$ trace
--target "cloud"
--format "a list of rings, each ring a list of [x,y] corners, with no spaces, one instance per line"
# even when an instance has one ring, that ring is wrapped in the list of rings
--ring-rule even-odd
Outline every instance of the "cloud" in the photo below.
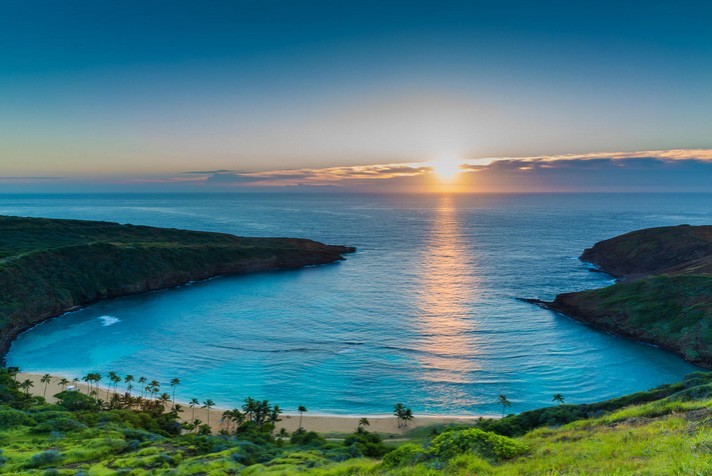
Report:
[[[465,192],[631,191],[699,191],[712,192],[712,149],[679,149],[666,151],[610,152],[543,156],[462,159],[462,171],[453,184],[452,191]],[[154,177],[133,177],[125,179],[121,183],[143,183],[185,190],[196,190],[200,187],[215,190],[332,190],[386,192],[418,192],[438,190],[439,181],[429,163],[398,163],[255,171],[222,169],[189,171],[172,176]],[[9,177],[0,180],[32,179],[32,177]],[[52,177],[34,177],[35,179],[55,179]]]
[[[463,181],[466,187],[482,191],[500,190],[505,191],[712,191],[712,150],[697,150],[650,151],[514,158],[494,159],[485,163],[467,163],[462,166],[468,173],[464,174]]]
[[[52,181],[65,179],[68,177],[56,176],[0,176],[0,182],[29,182],[48,181]]]

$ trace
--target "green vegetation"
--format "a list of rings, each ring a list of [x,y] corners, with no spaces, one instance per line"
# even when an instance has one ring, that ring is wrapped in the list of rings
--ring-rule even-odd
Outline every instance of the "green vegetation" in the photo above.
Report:
[[[353,248],[326,245],[308,240],[284,238],[246,238],[223,234],[128,225],[105,222],[8,217],[0,217],[0,338],[0,357],[6,352],[12,339],[20,332],[43,320],[97,300],[177,286],[191,281],[224,274],[297,267],[331,262],[341,259],[341,253],[352,252]]]
[[[555,303],[563,313],[584,317],[585,322],[622,335],[656,344],[679,353],[688,361],[712,367],[712,275],[662,275],[631,281],[626,281],[601,289],[561,295],[557,299]]]
[[[178,423],[180,410],[173,408],[170,394],[166,400],[144,398],[141,405],[124,406],[116,393],[109,403],[75,391],[57,393],[58,404],[47,404],[42,396],[26,395],[15,380],[14,370],[0,368],[0,473],[8,474],[173,475],[211,474],[284,475],[299,473],[319,475],[360,475],[585,474],[710,474],[712,470],[712,373],[696,373],[681,382],[595,404],[569,405],[556,398],[556,405],[495,420],[482,419],[474,425],[413,429],[402,442],[386,445],[379,435],[367,431],[368,419],[362,419],[352,434],[330,440],[301,428],[291,435],[273,433],[280,414],[279,406],[248,398],[241,408],[224,412],[225,426],[217,436]]]
[[[602,270],[625,279],[607,288],[558,295],[553,303],[537,303],[597,327],[628,337],[655,344],[679,354],[689,361],[707,367],[712,367],[712,226],[678,226],[640,230],[598,243],[584,252],[581,258],[599,265]]]

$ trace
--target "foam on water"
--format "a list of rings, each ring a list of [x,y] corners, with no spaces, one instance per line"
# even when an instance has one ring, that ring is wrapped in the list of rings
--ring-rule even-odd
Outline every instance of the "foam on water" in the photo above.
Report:
[[[120,320],[120,319],[116,317],[108,315],[103,315],[98,317],[98,319],[103,323],[101,324],[105,327],[111,326],[121,321]]]

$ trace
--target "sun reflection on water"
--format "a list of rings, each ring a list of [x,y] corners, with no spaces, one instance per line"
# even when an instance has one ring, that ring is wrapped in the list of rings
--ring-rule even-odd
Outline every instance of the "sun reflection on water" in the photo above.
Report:
[[[429,234],[423,256],[417,304],[419,314],[417,322],[419,337],[418,343],[420,354],[419,360],[422,367],[421,380],[432,383],[466,384],[472,382],[472,373],[480,369],[475,357],[478,353],[476,339],[474,335],[475,323],[471,317],[469,303],[477,293],[477,282],[472,273],[472,251],[467,246],[457,209],[452,196],[444,195],[440,199]],[[468,397],[452,395],[453,398]]]

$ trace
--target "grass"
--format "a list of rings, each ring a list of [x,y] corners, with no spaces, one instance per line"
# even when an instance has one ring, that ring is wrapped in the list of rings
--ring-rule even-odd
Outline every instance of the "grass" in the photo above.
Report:
[[[27,397],[17,390],[7,371],[0,369],[0,416],[4,415],[0,429],[0,474],[169,475],[277,475],[306,474],[327,476],[366,475],[585,475],[594,474],[699,475],[712,474],[712,373],[693,373],[682,382],[600,403],[584,405],[559,405],[507,417],[502,420],[483,420],[473,426],[446,427],[442,426],[416,430],[407,435],[411,439],[389,449],[375,434],[358,434],[339,442],[328,441],[315,434],[305,434],[282,440],[274,437],[269,430],[223,435],[172,434],[161,430],[160,422],[166,415],[144,414],[139,418],[136,411],[101,409],[69,411],[60,405],[46,405],[41,397]],[[506,436],[515,428],[517,436]],[[59,422],[75,421],[75,426]]]

